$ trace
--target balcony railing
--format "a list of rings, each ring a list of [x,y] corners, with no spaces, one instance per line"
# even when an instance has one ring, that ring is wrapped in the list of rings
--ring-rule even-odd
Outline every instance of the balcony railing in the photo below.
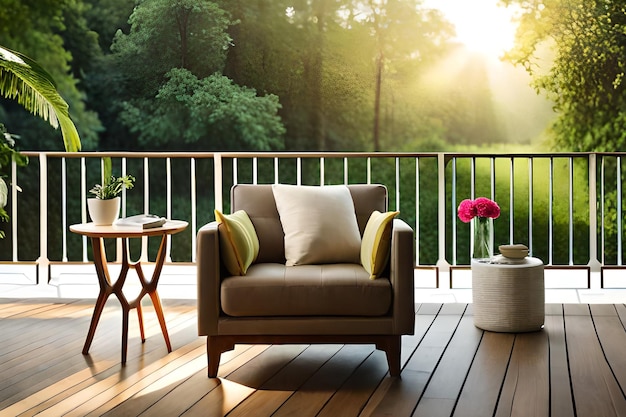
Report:
[[[101,157],[112,157],[115,175],[133,174],[137,179],[136,187],[122,194],[122,216],[148,212],[189,221],[190,226],[185,232],[172,237],[167,262],[189,264],[195,261],[197,229],[214,218],[212,209],[229,210],[229,189],[236,183],[287,183],[303,185],[370,183],[383,183],[389,190],[389,208],[401,211],[400,216],[414,228],[416,240],[415,262],[418,268],[449,272],[467,268],[470,262],[471,225],[458,221],[456,208],[462,199],[484,196],[497,200],[502,210],[501,217],[494,222],[494,249],[500,244],[523,243],[550,268],[575,269],[601,273],[603,287],[607,271],[623,269],[623,221],[622,159],[626,154],[614,153],[494,154],[426,153],[234,153],[26,152],[31,161],[27,167],[13,167],[8,209],[11,223],[2,225],[8,237],[0,241],[0,255],[3,265],[35,265],[39,282],[47,282],[51,266],[89,263],[90,253],[87,239],[68,232],[68,225],[88,221],[86,203],[89,188],[101,181]],[[130,249],[142,260],[152,260],[155,250],[146,239]],[[417,286],[439,286],[438,277],[435,282],[416,282]],[[119,250],[113,241],[111,251]]]

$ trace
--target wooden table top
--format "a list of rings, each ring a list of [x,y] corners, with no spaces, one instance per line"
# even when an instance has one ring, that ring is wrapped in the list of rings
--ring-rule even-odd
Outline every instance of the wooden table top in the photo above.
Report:
[[[188,222],[179,220],[167,220],[163,226],[145,229],[138,226],[116,225],[116,224],[105,226],[98,226],[91,222],[71,225],[69,228],[72,232],[90,237],[115,238],[133,238],[147,236],[158,236],[166,234],[174,234],[182,231],[188,226]]]

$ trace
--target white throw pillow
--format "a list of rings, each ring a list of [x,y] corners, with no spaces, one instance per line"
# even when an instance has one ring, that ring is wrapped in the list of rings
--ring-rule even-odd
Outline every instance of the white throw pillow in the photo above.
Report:
[[[272,189],[285,236],[285,248],[286,266],[298,265],[336,263],[360,263],[360,253],[361,239],[353,201],[349,190],[345,185],[322,186],[302,186],[275,184]]]

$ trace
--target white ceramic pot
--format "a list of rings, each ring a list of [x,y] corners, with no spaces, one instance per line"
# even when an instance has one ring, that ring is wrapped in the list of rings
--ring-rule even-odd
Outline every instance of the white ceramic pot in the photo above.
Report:
[[[113,222],[118,219],[120,208],[120,197],[114,197],[116,198],[103,200],[95,198],[91,198],[87,200],[89,213],[91,218],[95,225],[112,225]]]

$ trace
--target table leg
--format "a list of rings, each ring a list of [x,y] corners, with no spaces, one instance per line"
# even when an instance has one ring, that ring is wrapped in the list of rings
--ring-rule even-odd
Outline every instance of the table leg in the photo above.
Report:
[[[155,266],[151,280],[147,282],[140,263],[135,264],[135,268],[136,270],[145,293],[149,295],[153,304],[168,351],[171,352],[172,350],[162,308],[162,305],[157,291],[157,287],[161,272],[164,264],[167,246],[167,235],[163,235],[161,241],[155,262]],[[141,299],[144,294],[142,293],[136,301],[139,309]]]
[[[106,257],[104,251],[103,243],[101,238],[91,238],[94,257],[94,261],[100,289],[93,312],[89,330],[83,349],[82,353],[87,354],[91,345],[102,312],[108,298],[112,292],[108,270],[106,266]]]
[[[128,335],[129,311],[127,308],[123,308],[122,321],[122,344],[121,359],[121,363],[124,365],[126,362],[127,357]]]
[[[130,265],[127,239],[122,239],[122,267],[118,279],[112,284],[107,266],[107,262],[103,238],[92,238],[92,245],[94,257],[94,264],[96,269],[100,290],[94,309],[86,341],[82,353],[87,354],[93,340],[98,323],[105,305],[110,295],[114,293],[120,302],[122,309],[122,347],[121,358],[122,364],[126,364],[128,336],[129,311],[133,308],[137,309],[138,319],[142,343],[145,342],[145,338],[141,300],[148,293],[154,306],[155,310],[168,351],[172,351],[171,345],[163,313],[162,306],[157,290],[158,283],[165,259],[167,244],[167,235],[163,235],[158,252],[152,279],[147,282],[139,261],[135,265]],[[129,303],[123,292],[123,287],[130,267],[136,270],[143,289],[136,299]]]
[[[96,328],[107,300],[111,293],[106,293],[100,290],[94,309],[88,333],[82,352],[83,354],[87,354],[92,343]]]
[[[139,300],[136,307],[137,309],[138,320],[141,338],[142,343],[145,343],[145,336],[143,322],[143,317],[141,303]]]
[[[155,291],[149,293],[149,295],[155,308],[155,311],[157,315],[165,342],[167,347],[168,352],[172,352],[172,349],[163,313],[162,307],[158,293]]]

